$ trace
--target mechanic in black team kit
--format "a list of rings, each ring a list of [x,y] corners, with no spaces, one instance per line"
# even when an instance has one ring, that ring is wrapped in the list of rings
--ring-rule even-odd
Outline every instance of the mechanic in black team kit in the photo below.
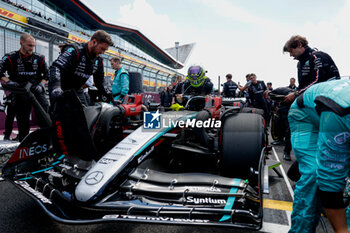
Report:
[[[283,52],[287,52],[290,53],[290,56],[299,61],[297,66],[298,70],[298,81],[299,85],[296,91],[286,96],[285,101],[290,103],[294,101],[296,97],[303,93],[306,89],[313,85],[317,83],[323,82],[333,78],[339,78],[340,76],[338,69],[331,57],[326,53],[312,49],[308,46],[308,42],[305,37],[298,35],[291,37],[286,43],[283,48]]]
[[[49,106],[45,96],[45,85],[47,78],[47,67],[44,56],[34,52],[33,51],[35,47],[35,38],[28,34],[22,34],[20,38],[20,49],[5,55],[0,62],[0,74],[1,80],[11,87],[24,87],[29,81],[32,85],[30,91],[34,94],[38,101],[45,111],[48,111]],[[29,132],[30,126],[30,114],[32,107],[31,101],[28,95],[13,94],[15,101],[14,107],[17,120],[19,135],[18,134],[19,141],[22,141]],[[5,75],[6,71],[8,75],[8,79]],[[5,135],[6,139],[11,135]]]
[[[223,94],[222,92],[223,97],[236,97],[236,91],[238,87],[238,85],[234,82],[232,80],[232,74],[228,74],[226,75],[227,83],[226,81],[223,85]]]
[[[96,156],[96,150],[91,140],[90,133],[87,126],[85,117],[82,112],[82,104],[87,106],[83,91],[83,86],[92,75],[94,83],[100,93],[107,101],[117,105],[113,99],[112,94],[104,84],[104,79],[103,60],[99,55],[104,53],[113,43],[109,34],[104,31],[100,30],[94,33],[90,40],[86,43],[77,43],[64,45],[59,56],[53,63],[49,70],[49,89],[51,105],[53,106],[53,116],[56,127],[59,146],[63,153],[68,153],[67,149],[76,155],[83,159],[90,160]],[[79,98],[80,102],[75,99],[71,92],[64,93],[64,91],[73,90]]]
[[[247,88],[251,102],[252,107],[264,110],[264,117],[266,121],[268,120],[269,110],[268,106],[267,101],[264,96],[264,92],[268,90],[263,80],[257,80],[257,79],[256,75],[252,73],[251,75],[250,73],[250,78],[251,78],[244,87],[239,87],[240,91],[245,91]]]
[[[290,56],[298,60],[298,79],[299,85],[296,91],[290,94],[285,97],[285,102],[290,103],[294,101],[296,97],[298,97],[289,111],[288,117],[291,133],[291,140],[294,154],[300,166],[298,166],[301,176],[296,184],[294,193],[293,210],[291,216],[291,228],[288,233],[315,232],[320,216],[320,206],[319,193],[317,189],[316,178],[316,171],[317,167],[316,156],[316,152],[318,147],[317,142],[317,122],[313,117],[317,113],[309,110],[311,109],[304,106],[305,99],[309,99],[308,95],[302,95],[308,88],[315,84],[340,77],[338,69],[331,57],[327,54],[323,52],[314,50],[309,47],[306,38],[299,35],[290,38],[285,44],[283,48],[283,52],[288,52]]]
[[[49,70],[49,91],[52,106],[58,97],[62,95],[63,91],[73,89],[77,92],[79,98],[83,104],[87,105],[83,96],[83,86],[92,74],[94,83],[100,93],[105,96],[108,100],[113,102],[112,93],[104,86],[104,79],[103,60],[99,55],[104,53],[113,42],[109,34],[104,31],[100,30],[94,33],[89,42],[85,43],[79,43],[67,44],[62,47],[60,55],[53,63]]]

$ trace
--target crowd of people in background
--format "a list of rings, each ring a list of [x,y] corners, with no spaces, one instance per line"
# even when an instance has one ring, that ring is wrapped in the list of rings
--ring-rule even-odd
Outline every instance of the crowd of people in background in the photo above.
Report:
[[[58,26],[66,28],[67,27],[65,23],[63,22],[54,22],[52,18],[50,17],[48,17],[39,11],[37,11],[31,10],[20,4],[18,4],[9,0],[0,0],[2,1],[13,6],[32,14],[43,19],[48,21],[49,22],[57,24]],[[127,49],[121,47],[115,44],[110,47],[113,47],[117,49],[119,53],[122,51],[130,54],[136,57],[141,58],[149,62],[153,62],[151,60],[141,55]],[[91,38],[91,34],[87,33],[86,31],[76,30],[72,30],[83,36],[90,38]],[[158,64],[156,65],[161,67],[166,68],[166,67],[160,64]]]
[[[18,8],[34,15],[42,18],[49,21],[52,21],[52,18],[51,17],[47,17],[39,11],[37,11],[31,10],[20,4],[18,4],[9,0],[2,0],[2,1],[7,3]],[[65,27],[67,26],[63,23],[59,22],[58,25]]]

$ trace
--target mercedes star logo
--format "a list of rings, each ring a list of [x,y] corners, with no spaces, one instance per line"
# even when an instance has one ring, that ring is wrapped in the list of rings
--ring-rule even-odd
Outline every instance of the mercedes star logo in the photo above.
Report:
[[[102,180],[104,176],[102,172],[100,171],[96,171],[91,173],[85,178],[85,182],[89,185],[94,185],[98,183]]]

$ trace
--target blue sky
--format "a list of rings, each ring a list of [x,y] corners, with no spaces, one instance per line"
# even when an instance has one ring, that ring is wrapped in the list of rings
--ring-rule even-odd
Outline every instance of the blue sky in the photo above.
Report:
[[[307,37],[311,47],[315,47],[330,54],[335,61],[342,75],[350,75],[350,67],[348,63],[348,55],[350,51],[350,7],[350,0],[293,0],[271,0],[267,1],[251,0],[183,0],[172,1],[156,0],[81,0],[96,13],[105,20],[112,23],[120,23],[135,27],[163,49],[174,46],[174,42],[178,41],[182,44],[195,42],[196,45],[185,67],[181,72],[185,74],[188,66],[194,64],[200,64],[208,71],[208,75],[216,85],[218,75],[222,81],[227,73],[232,73],[235,81],[245,83],[245,73],[256,73],[259,79],[272,82],[274,87],[289,85],[289,77],[296,77],[296,66],[297,62],[282,52],[283,45],[292,35],[299,34]]]

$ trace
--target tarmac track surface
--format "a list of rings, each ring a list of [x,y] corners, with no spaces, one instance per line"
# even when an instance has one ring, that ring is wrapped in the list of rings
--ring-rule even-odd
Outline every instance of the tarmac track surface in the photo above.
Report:
[[[193,226],[171,225],[136,223],[121,222],[105,223],[86,225],[68,225],[59,223],[53,220],[48,216],[44,212],[34,200],[6,181],[1,181],[0,186],[0,232],[8,233],[13,232],[20,232],[22,233],[29,232],[72,233],[91,232],[97,233],[101,232],[150,233],[161,233],[165,232],[170,233],[176,232],[180,233],[204,233],[215,232],[219,233],[238,232],[251,232],[253,231],[239,229]],[[270,194],[264,196],[264,223],[261,232],[265,232],[282,233],[287,232],[290,226],[290,215],[292,207],[292,188],[296,184],[285,177],[279,177],[276,172],[271,169],[269,173]],[[282,163],[282,167],[276,168],[283,176],[295,159],[292,154],[292,161],[283,161],[282,157],[283,153],[283,146],[274,146],[274,148],[270,153],[269,158],[277,160],[276,155]],[[327,229],[329,233],[334,232],[331,227],[327,219],[323,217],[326,223]],[[317,229],[317,232],[324,232],[320,224]]]

